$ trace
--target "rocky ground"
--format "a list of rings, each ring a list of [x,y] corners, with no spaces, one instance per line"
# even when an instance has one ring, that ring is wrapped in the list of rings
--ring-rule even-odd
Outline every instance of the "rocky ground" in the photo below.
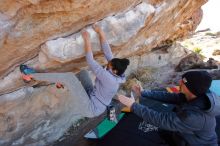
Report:
[[[207,58],[212,58],[219,62],[220,60],[220,32],[213,32],[208,29],[207,30],[201,31],[196,33],[191,37],[181,42],[182,45],[187,48],[191,50],[204,56],[206,61],[209,59]]]
[[[130,59],[132,63],[127,74],[128,78],[126,83],[121,86],[120,93],[125,94],[129,93],[132,85],[136,83],[141,83],[145,89],[149,89],[164,88],[168,86],[173,86],[178,84],[178,81],[184,72],[190,69],[198,70],[204,69],[210,72],[214,79],[220,79],[220,68],[219,70],[220,62],[220,33],[214,33],[208,30],[197,33],[183,41],[178,41],[174,43],[169,47],[166,45],[153,49],[154,51],[146,55],[132,57]],[[83,138],[83,136],[88,130],[92,128],[104,118],[106,114],[104,114],[99,117],[92,119],[84,119],[80,120],[67,131],[65,135],[52,145],[55,146],[80,146],[95,145],[95,141],[89,141]],[[207,62],[209,58],[213,58],[212,62]]]

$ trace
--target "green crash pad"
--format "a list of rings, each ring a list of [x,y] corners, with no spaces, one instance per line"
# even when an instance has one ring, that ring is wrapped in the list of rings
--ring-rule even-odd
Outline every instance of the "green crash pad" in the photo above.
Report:
[[[99,123],[97,127],[91,130],[86,134],[85,135],[84,137],[90,139],[97,139],[101,138],[105,135],[116,126],[118,122],[110,121],[106,118],[100,123]],[[120,113],[118,116],[118,121],[122,119],[125,114],[126,113]]]

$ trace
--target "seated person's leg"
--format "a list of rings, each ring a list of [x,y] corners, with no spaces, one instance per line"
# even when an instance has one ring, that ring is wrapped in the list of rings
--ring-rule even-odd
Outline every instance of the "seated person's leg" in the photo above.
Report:
[[[187,146],[187,142],[179,135],[178,134],[177,132],[169,131],[160,129],[159,132],[160,136],[164,141],[165,139],[166,144],[168,144],[170,146]]]

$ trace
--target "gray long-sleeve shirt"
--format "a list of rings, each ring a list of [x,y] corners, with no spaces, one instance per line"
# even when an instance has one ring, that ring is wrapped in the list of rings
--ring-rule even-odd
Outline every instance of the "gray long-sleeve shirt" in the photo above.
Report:
[[[94,106],[93,109],[94,115],[98,116],[99,115],[105,111],[107,105],[109,105],[112,99],[115,95],[116,94],[120,84],[125,82],[125,76],[118,76],[113,74],[111,70],[107,70],[100,65],[99,63],[94,60],[92,52],[88,52],[86,55],[86,59],[88,64],[92,71],[95,75],[96,76],[95,83],[93,90],[89,95],[92,101]],[[101,44],[105,57],[108,60],[106,61],[110,61],[114,58],[113,57],[110,46],[109,45],[107,42],[105,42]]]

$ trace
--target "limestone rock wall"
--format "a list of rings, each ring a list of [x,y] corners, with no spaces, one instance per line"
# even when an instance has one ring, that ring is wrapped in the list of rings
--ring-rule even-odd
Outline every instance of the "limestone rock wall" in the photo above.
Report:
[[[52,85],[44,87],[36,88],[30,87],[34,84],[26,84],[22,81],[18,67],[22,62],[31,66],[43,72],[65,72],[70,71],[75,72],[87,67],[84,56],[82,38],[80,32],[81,29],[85,28],[89,31],[92,41],[92,45],[95,57],[100,63],[105,63],[96,34],[91,28],[91,24],[96,23],[102,27],[112,48],[114,55],[118,57],[126,57],[146,55],[155,47],[167,40],[173,40],[184,37],[192,32],[199,23],[202,17],[201,6],[207,1],[205,0],[135,0],[82,0],[78,1],[70,0],[1,0],[0,3],[0,99],[0,145],[45,145],[53,141],[62,135],[67,128],[81,117],[79,110],[83,112],[82,106],[77,106],[78,101],[73,97],[68,97],[68,91],[58,90]],[[152,57],[150,62],[154,62]],[[77,93],[76,96],[82,95]]]
[[[103,29],[105,33],[109,43],[113,46],[119,46],[129,41],[132,37],[136,35],[140,29],[144,27],[148,17],[154,13],[155,12],[155,8],[151,5],[146,3],[142,3],[129,10],[129,11],[105,18],[97,23]],[[82,49],[84,45],[83,38],[82,40],[81,31],[70,36],[64,38],[60,38],[53,40],[48,41],[42,46],[42,50],[49,58],[63,63],[82,57],[84,54],[84,50]],[[99,41],[99,39],[95,32],[91,27],[87,27],[87,29],[90,34],[92,46],[94,53],[101,51]],[[49,61],[47,60],[42,60],[43,63]]]

